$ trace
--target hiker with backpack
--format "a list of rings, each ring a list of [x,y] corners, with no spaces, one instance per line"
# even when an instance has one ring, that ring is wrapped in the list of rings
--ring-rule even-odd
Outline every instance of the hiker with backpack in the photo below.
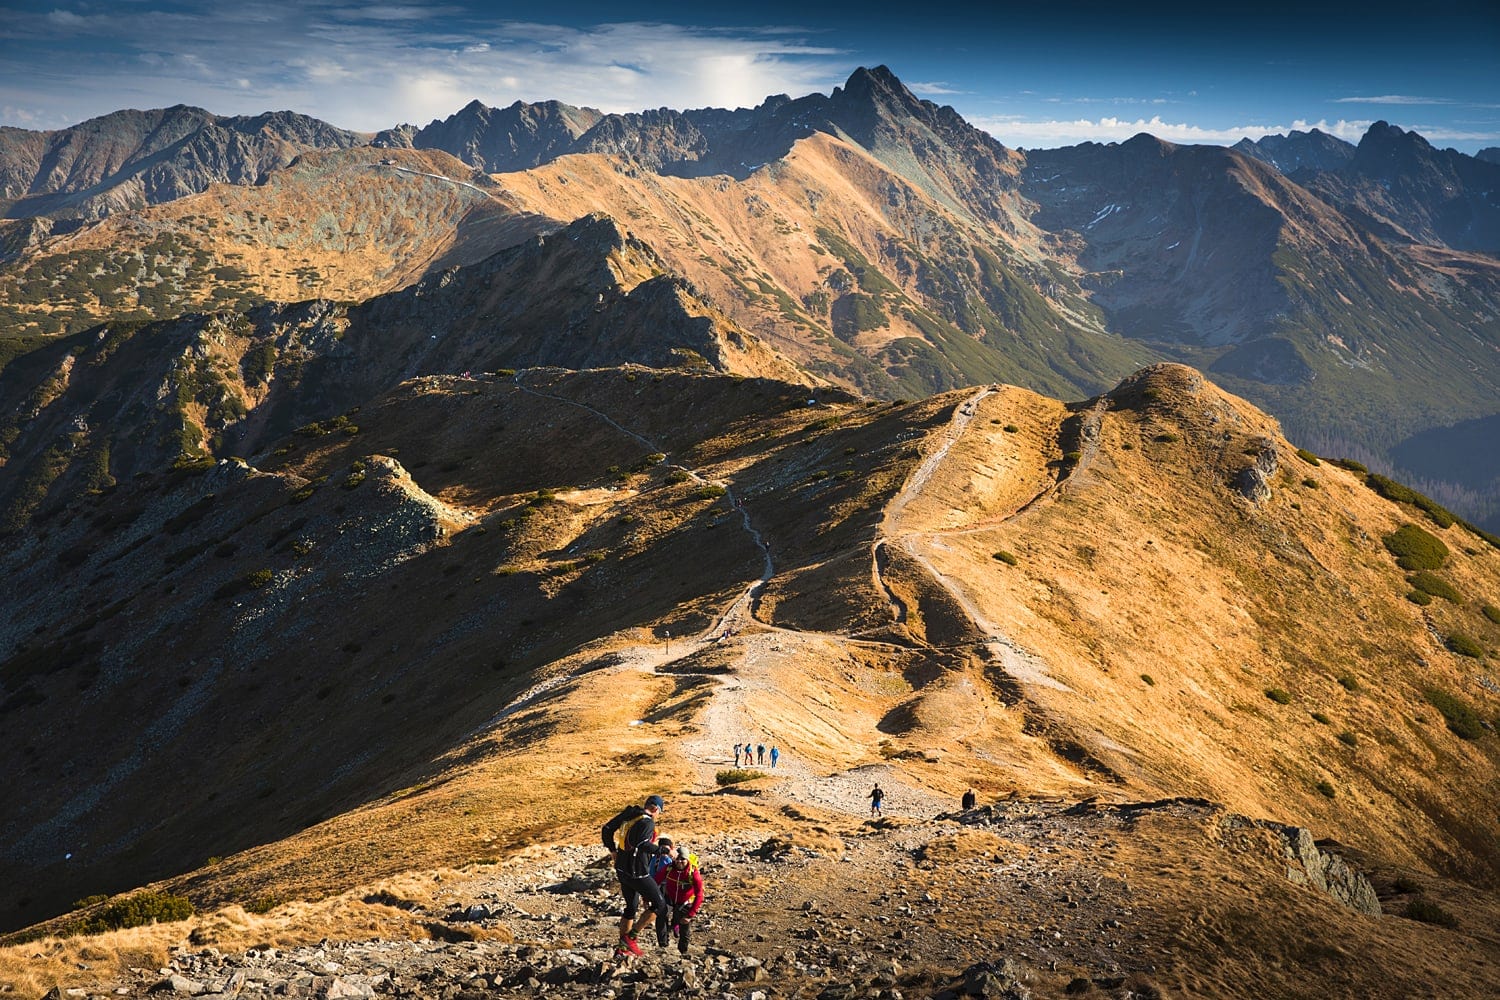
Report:
[[[696,915],[704,902],[704,886],[696,856],[687,851],[686,846],[678,846],[670,864],[655,876],[672,913],[670,923],[677,936],[677,946],[680,954],[687,955],[689,946],[690,922]]]
[[[877,817],[883,816],[883,806],[884,792],[877,783],[868,796],[871,801],[871,805],[870,816]]]
[[[660,886],[651,876],[651,862],[655,856],[669,853],[670,848],[656,842],[655,818],[664,810],[664,798],[654,794],[646,799],[643,807],[631,806],[625,808],[601,828],[603,845],[613,853],[615,871],[624,896],[624,908],[619,927],[620,939],[616,954],[642,954],[635,937],[655,916],[658,945],[666,947],[670,928],[668,907]],[[638,903],[644,897],[647,909],[636,919]]]

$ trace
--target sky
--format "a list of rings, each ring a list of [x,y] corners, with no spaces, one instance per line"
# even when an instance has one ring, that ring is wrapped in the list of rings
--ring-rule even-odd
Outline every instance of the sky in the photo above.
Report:
[[[291,109],[358,132],[444,119],[475,99],[492,106],[552,100],[619,113],[654,108],[749,107],[774,94],[828,93],[859,66],[886,65],[918,96],[953,108],[1008,146],[1027,149],[1123,140],[1143,131],[1176,143],[1220,143],[1314,127],[1354,143],[1379,119],[1419,133],[1434,145],[1471,153],[1500,143],[1500,3],[1425,0],[1398,14],[1354,13],[1355,5],[1285,4],[1269,0],[1238,10],[1204,12],[1210,5],[1079,2],[958,4],[804,3],[764,0],[733,6],[711,2],[515,3],[323,0],[0,0],[0,125],[42,130],[63,128],[123,108],[149,109],[189,103],[223,116]]]

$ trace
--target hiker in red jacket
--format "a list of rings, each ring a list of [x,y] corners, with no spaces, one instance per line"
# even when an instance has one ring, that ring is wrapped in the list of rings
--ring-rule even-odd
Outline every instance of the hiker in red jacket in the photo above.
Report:
[[[677,846],[672,864],[656,874],[655,879],[660,886],[672,914],[670,921],[677,935],[679,952],[684,955],[688,953],[690,922],[704,903],[704,889],[701,873],[685,846]]]

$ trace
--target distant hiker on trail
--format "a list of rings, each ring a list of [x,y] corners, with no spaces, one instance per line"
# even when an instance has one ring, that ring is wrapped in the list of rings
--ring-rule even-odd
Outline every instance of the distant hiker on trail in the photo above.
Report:
[[[757,764],[762,765],[765,763],[765,748],[764,744],[757,744],[756,749]]]
[[[735,743],[733,747],[734,761],[736,767],[740,767],[741,749],[741,743]]]
[[[655,855],[651,859],[650,873],[654,880],[662,869],[669,867],[672,862],[672,856],[673,840],[669,836],[663,835],[658,837],[657,842],[660,847],[666,849],[665,853]]]
[[[664,808],[664,799],[659,795],[650,795],[642,807],[628,806],[602,827],[601,835],[604,846],[613,853],[615,871],[621,886],[625,904],[619,926],[620,939],[616,955],[641,955],[641,950],[635,939],[638,932],[655,916],[658,941],[665,946],[670,925],[668,908],[659,885],[649,874],[651,857],[668,851],[656,842],[655,818]],[[638,900],[645,897],[647,910],[636,920]]]
[[[773,769],[777,767],[777,762],[779,758],[780,754],[778,747],[774,745],[770,749],[770,758],[771,766]]]
[[[964,810],[970,810],[974,808],[977,800],[975,791],[970,787],[963,795],[961,808]]]
[[[870,814],[874,817],[879,817],[883,816],[882,807],[884,792],[877,783],[873,788],[869,796],[871,803],[871,809]]]
[[[702,906],[705,897],[702,877],[695,858],[684,846],[678,846],[671,863],[654,877],[672,911],[671,919],[672,929],[677,935],[677,950],[684,955],[688,954],[690,922]]]

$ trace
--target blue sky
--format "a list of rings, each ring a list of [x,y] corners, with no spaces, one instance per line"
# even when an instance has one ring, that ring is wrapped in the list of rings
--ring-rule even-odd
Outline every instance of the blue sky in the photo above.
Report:
[[[911,2],[898,6],[754,2],[725,13],[722,4],[387,2],[340,0],[47,0],[0,0],[0,124],[36,129],[58,129],[118,109],[193,104],[222,115],[289,109],[362,131],[446,117],[473,99],[495,106],[552,99],[606,110],[752,106],[769,94],[828,92],[858,66],[886,65],[921,97],[949,105],[1011,147],[1033,148],[1121,140],[1144,130],[1173,142],[1230,142],[1315,126],[1353,142],[1377,119],[1420,132],[1435,145],[1470,152],[1500,144],[1500,18],[1487,3],[1429,0],[1396,14],[1354,14],[1315,4],[1260,3],[1249,9],[1208,13],[1185,5],[1129,5],[1063,0],[1018,11]]]

